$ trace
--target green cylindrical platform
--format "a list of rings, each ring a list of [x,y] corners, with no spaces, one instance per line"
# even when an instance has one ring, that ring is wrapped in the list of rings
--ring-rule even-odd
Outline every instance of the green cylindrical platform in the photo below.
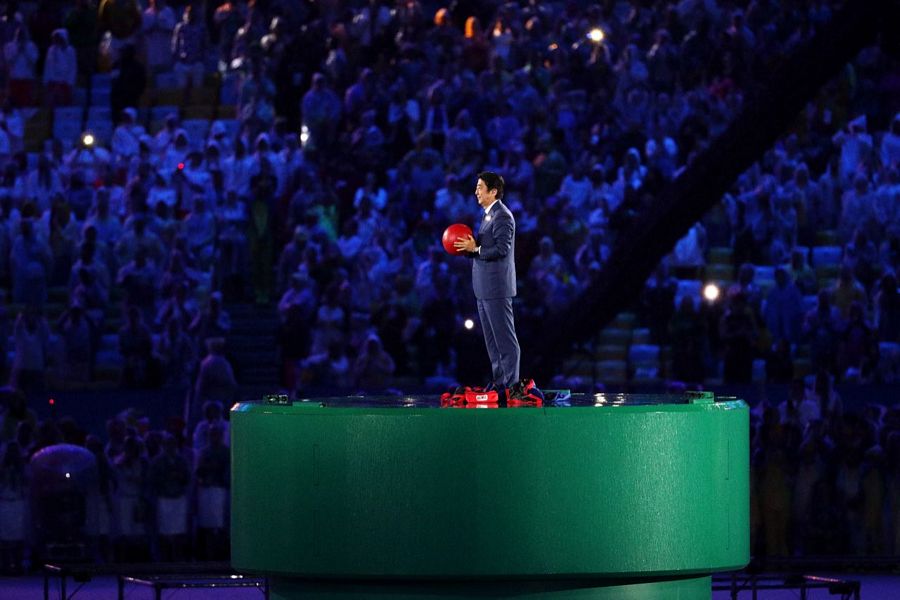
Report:
[[[709,598],[709,573],[743,567],[749,561],[749,442],[747,405],[736,399],[719,400],[707,394],[684,397],[583,396],[578,406],[473,410],[438,408],[418,400],[365,403],[335,400],[278,405],[243,403],[232,410],[232,563],[237,570],[270,575],[273,598],[360,597],[423,598],[487,597],[668,599]]]

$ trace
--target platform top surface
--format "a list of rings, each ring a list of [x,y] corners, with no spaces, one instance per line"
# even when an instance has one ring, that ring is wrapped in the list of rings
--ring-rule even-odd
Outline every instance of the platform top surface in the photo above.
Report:
[[[543,408],[640,406],[645,407],[659,407],[668,405],[715,404],[737,401],[731,397],[716,397],[710,392],[704,392],[684,394],[645,394],[599,393],[595,394],[577,393],[570,393],[566,390],[545,390]],[[313,406],[321,408],[392,409],[402,409],[461,408],[443,406],[439,395],[370,395],[342,396],[307,398],[285,401],[283,397],[281,402],[266,400],[252,404],[296,406]],[[502,399],[498,404],[487,404],[469,405],[465,408],[477,408],[507,410],[514,409],[527,409],[541,406],[533,404],[521,404],[509,407]]]

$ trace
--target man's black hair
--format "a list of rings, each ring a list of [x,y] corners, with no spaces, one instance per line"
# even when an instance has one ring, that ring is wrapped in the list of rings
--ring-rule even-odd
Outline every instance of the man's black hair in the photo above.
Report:
[[[477,178],[483,180],[487,187],[488,191],[496,189],[497,193],[496,197],[498,200],[502,198],[504,189],[504,178],[495,172],[486,171],[478,174]]]

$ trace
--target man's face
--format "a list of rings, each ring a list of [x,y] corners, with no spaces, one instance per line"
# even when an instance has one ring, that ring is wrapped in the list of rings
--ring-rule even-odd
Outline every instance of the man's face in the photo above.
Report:
[[[496,199],[497,189],[488,190],[488,186],[483,180],[479,178],[476,185],[475,194],[479,204],[482,208],[486,208],[492,204]]]

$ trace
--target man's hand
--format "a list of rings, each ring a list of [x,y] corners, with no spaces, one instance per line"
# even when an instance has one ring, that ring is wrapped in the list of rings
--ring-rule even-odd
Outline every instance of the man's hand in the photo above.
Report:
[[[470,235],[465,238],[457,239],[454,243],[454,247],[458,250],[462,250],[471,253],[475,252],[476,244],[474,238]]]

